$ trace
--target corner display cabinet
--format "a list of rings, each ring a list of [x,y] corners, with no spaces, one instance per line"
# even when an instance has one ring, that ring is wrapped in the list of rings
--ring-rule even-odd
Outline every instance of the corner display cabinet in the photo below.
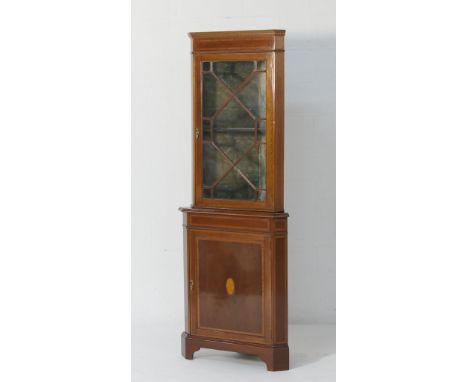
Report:
[[[192,208],[182,208],[184,227],[185,305],[185,330],[182,334],[182,354],[187,359],[193,359],[193,355],[200,347],[258,355],[272,372],[289,368],[287,292],[287,216],[283,208],[284,169],[284,30],[252,31],[192,33],[193,139],[194,154],[193,203]]]

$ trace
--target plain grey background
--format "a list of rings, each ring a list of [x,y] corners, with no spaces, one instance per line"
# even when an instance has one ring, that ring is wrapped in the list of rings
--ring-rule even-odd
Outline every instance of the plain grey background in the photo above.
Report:
[[[254,29],[286,29],[285,91],[285,210],[290,213],[289,228],[289,323],[335,323],[335,2],[330,0],[248,1],[209,0],[204,2],[176,0],[156,3],[149,0],[132,0],[132,318],[133,324],[170,321],[183,323],[183,267],[182,216],[177,207],[190,205],[192,188],[190,40],[187,33],[191,31]]]

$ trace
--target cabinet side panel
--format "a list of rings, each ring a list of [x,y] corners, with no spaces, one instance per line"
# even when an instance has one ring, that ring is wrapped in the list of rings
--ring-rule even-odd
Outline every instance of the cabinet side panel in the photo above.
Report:
[[[275,239],[275,319],[275,342],[287,342],[288,309],[287,308],[287,237],[279,237]]]
[[[189,293],[189,287],[188,289],[189,281],[189,261],[188,229],[186,228],[187,220],[187,214],[183,213],[183,220],[184,222],[183,227],[183,253],[184,275],[184,295],[185,317],[185,331],[190,334],[190,316]]]
[[[273,57],[274,61],[274,112],[275,156],[274,170],[275,174],[274,199],[274,206],[276,211],[282,211],[284,208],[284,52],[275,52]]]

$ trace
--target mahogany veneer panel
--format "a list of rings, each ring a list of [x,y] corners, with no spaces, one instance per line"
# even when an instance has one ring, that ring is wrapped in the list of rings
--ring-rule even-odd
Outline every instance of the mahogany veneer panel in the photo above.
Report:
[[[248,333],[261,334],[263,327],[262,299],[263,295],[262,274],[262,245],[255,243],[228,242],[217,240],[204,239],[198,241],[197,246],[199,284],[198,289],[198,302],[199,326],[201,327]],[[227,291],[226,281],[230,279],[231,290]]]
[[[235,52],[284,51],[284,30],[265,30],[263,31],[243,31],[221,32],[198,32],[190,33],[192,40],[192,50],[194,53],[203,52],[227,52],[231,51]]]

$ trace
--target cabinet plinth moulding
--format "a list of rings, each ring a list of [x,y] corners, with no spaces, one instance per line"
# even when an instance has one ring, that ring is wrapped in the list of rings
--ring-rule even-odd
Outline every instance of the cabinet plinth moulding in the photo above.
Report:
[[[182,334],[182,355],[188,359],[193,359],[193,355],[200,347],[258,355],[266,364],[268,370],[276,371],[289,369],[287,289],[287,214],[284,207],[284,30],[262,30],[256,31],[207,32],[191,33],[192,45],[193,135],[193,205],[183,209],[185,288],[185,330]]]

